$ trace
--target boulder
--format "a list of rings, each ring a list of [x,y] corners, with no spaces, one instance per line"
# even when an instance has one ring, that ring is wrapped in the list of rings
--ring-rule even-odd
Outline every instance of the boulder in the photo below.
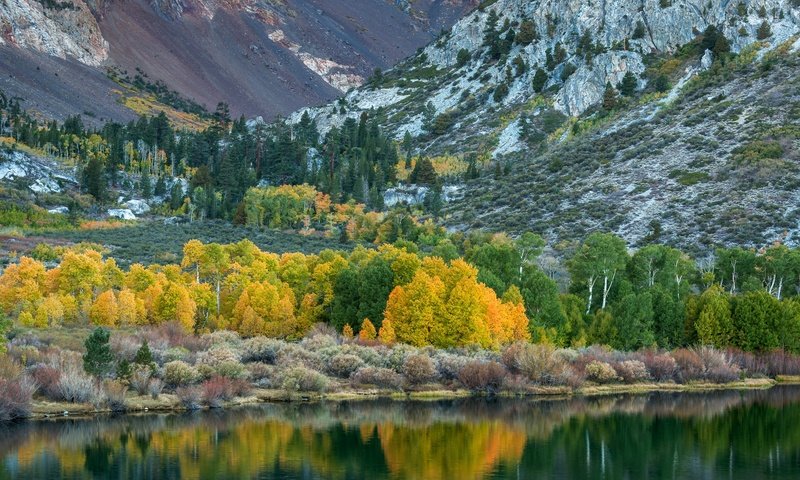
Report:
[[[107,214],[111,217],[116,218],[124,220],[136,220],[136,215],[129,209],[108,209]]]
[[[122,206],[134,213],[136,215],[141,215],[149,212],[150,208],[149,204],[145,200],[139,199],[132,199],[123,203]]]

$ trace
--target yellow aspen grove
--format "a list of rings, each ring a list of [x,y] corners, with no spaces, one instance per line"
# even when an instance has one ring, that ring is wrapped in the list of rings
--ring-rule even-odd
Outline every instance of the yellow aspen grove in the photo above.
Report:
[[[35,303],[43,297],[46,274],[46,269],[42,263],[28,257],[22,257],[18,264],[9,265],[0,277],[0,306],[6,313],[11,313],[22,305]]]
[[[365,341],[369,341],[375,339],[377,335],[376,330],[372,322],[367,318],[362,322],[361,327],[359,333],[359,339]]]
[[[196,306],[187,289],[181,285],[173,282],[165,282],[165,284],[161,289],[160,294],[154,299],[153,306],[153,310],[154,318],[157,323],[166,322],[177,320],[183,326],[186,331],[192,331],[194,327],[195,319]]]
[[[411,282],[404,286],[398,286],[390,293],[385,311],[384,320],[389,319],[394,326],[398,341],[416,346],[422,346],[431,344],[431,331],[442,318],[443,304],[442,300],[445,289],[443,282],[439,278],[431,277],[421,270],[416,273]]]
[[[181,264],[181,267],[191,269],[194,274],[196,282],[200,283],[200,264],[202,260],[204,250],[204,246],[199,240],[193,239],[185,244],[183,250],[183,256]]]
[[[60,326],[63,324],[65,316],[65,308],[58,294],[49,294],[42,302],[39,307],[37,314],[41,314],[45,319],[45,324],[48,326],[55,327]]]
[[[89,316],[92,323],[99,326],[114,326],[117,324],[119,315],[119,308],[116,296],[112,290],[108,290],[98,295],[90,310]]]
[[[294,335],[297,330],[297,324],[294,314],[294,293],[286,284],[274,285],[269,282],[261,282],[248,285],[239,298],[233,311],[232,327],[245,336],[251,336],[264,335],[284,338]]]
[[[125,288],[119,292],[117,297],[119,308],[119,325],[137,325],[145,322],[146,316],[144,303],[141,299],[137,298],[135,294],[132,290]]]

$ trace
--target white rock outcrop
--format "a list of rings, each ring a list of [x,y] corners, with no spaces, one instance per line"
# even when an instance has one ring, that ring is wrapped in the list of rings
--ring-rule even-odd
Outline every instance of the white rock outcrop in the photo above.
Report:
[[[132,199],[123,203],[122,206],[134,213],[136,215],[142,215],[148,213],[151,209],[149,204],[145,200],[139,199]]]
[[[129,209],[109,209],[107,212],[108,216],[124,220],[136,220],[136,215]]]

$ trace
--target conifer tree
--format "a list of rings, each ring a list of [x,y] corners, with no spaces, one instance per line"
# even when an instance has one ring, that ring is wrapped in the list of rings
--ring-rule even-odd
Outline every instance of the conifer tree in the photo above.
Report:
[[[87,373],[97,376],[105,376],[110,374],[113,370],[113,365],[114,357],[111,351],[109,343],[110,334],[109,330],[98,326],[90,335],[85,342],[86,352],[83,357],[84,369]]]

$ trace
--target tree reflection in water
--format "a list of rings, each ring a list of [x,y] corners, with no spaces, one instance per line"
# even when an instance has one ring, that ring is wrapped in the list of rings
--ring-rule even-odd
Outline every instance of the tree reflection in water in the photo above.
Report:
[[[800,478],[800,387],[783,386],[763,391],[729,391],[697,394],[675,393],[552,400],[510,399],[469,399],[427,402],[374,401],[308,404],[278,404],[190,414],[154,414],[96,418],[34,421],[0,427],[0,478],[192,478],[371,479],[586,478]]]

